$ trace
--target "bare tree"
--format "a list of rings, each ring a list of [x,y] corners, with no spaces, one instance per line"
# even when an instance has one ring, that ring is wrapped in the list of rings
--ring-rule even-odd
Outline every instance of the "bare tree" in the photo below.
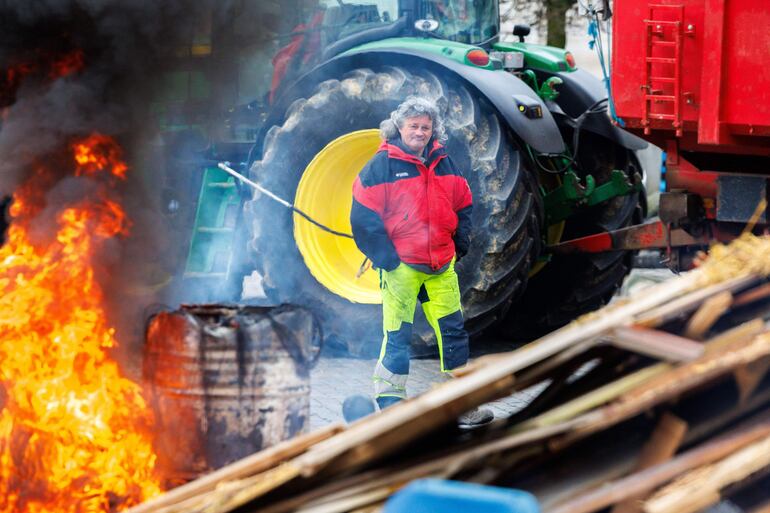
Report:
[[[577,15],[577,0],[510,0],[501,2],[501,13],[503,21],[512,21],[526,23],[539,31],[545,30],[547,34],[546,44],[558,47],[564,47],[566,40],[566,29],[568,25]]]
[[[563,48],[566,43],[566,33],[567,15],[570,10],[577,4],[577,0],[545,0],[545,14],[547,22],[547,45]]]

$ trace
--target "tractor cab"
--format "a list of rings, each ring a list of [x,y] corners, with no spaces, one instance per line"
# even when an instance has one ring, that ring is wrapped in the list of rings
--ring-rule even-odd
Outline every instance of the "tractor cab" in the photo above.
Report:
[[[371,40],[382,39],[381,30],[389,25],[393,25],[401,19],[407,23],[400,24],[398,36],[425,36],[420,29],[415,29],[415,23],[419,20],[434,20],[437,24],[428,36],[476,45],[487,44],[497,37],[499,30],[498,2],[494,0],[367,0],[361,2],[345,2],[341,0],[321,0],[318,7],[324,11],[322,30],[325,47],[350,36],[357,35],[357,44],[370,42],[359,37],[361,33],[370,31]]]
[[[274,72],[270,97],[271,104],[284,87],[313,67],[355,47],[392,38],[408,37],[438,39],[479,46],[489,46],[498,41],[499,29],[498,1],[494,0],[363,0],[348,2],[341,0],[319,0],[315,11],[310,20],[294,28],[290,42],[277,52],[273,60]]]
[[[438,22],[438,26],[432,33],[433,37],[479,46],[490,44],[498,39],[499,29],[499,21],[498,2],[494,1],[454,0],[429,0],[418,2],[418,14],[421,19],[432,19]]]
[[[399,18],[398,0],[375,0],[357,3],[334,0],[322,0],[319,4],[319,9],[323,10],[322,35],[323,46],[325,47],[345,37],[371,29],[384,27],[393,23]]]

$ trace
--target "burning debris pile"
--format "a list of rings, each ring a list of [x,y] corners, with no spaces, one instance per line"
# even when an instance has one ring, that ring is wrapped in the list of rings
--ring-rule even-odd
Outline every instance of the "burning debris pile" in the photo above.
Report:
[[[764,320],[770,317],[769,253],[770,238],[745,235],[727,247],[716,247],[698,270],[649,288],[586,316],[518,350],[480,358],[453,381],[346,427],[335,425],[263,451],[130,510],[134,513],[173,513],[253,511],[276,513],[299,510],[321,512],[376,511],[391,494],[418,477],[441,477],[523,489],[534,493],[545,513],[586,513],[595,511],[680,513],[700,511],[724,497],[767,511],[767,473],[770,468],[770,375],[770,333]],[[454,426],[460,412],[526,388],[535,398],[520,411],[485,428],[461,433]]]
[[[107,352],[115,345],[115,329],[107,323],[102,289],[95,279],[95,263],[111,238],[127,235],[130,224],[113,191],[117,181],[125,180],[127,165],[120,160],[120,147],[109,137],[95,134],[72,144],[72,175],[86,177],[94,192],[91,198],[85,198],[53,213],[55,222],[46,233],[36,233],[35,221],[46,207],[39,197],[53,173],[43,165],[17,190],[10,208],[11,223],[5,245],[0,248],[0,351],[3,400],[0,415],[0,510],[6,512],[81,511],[98,512],[115,511],[147,499],[161,492],[158,479],[154,474],[155,458],[151,443],[152,418],[137,385],[124,377]]]

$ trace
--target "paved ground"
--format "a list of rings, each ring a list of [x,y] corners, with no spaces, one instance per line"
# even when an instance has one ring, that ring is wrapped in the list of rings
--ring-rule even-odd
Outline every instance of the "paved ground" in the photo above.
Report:
[[[335,421],[342,421],[342,403],[346,397],[356,394],[371,395],[373,387],[371,377],[376,360],[364,360],[349,358],[338,358],[322,357],[311,373],[311,431]],[[433,383],[441,382],[437,359],[415,359],[411,361],[410,377],[407,387],[408,395],[412,397],[428,390]],[[635,290],[663,280],[672,276],[671,271],[660,269],[643,269],[633,271],[624,284],[619,295],[623,296]],[[498,417],[508,416],[525,406],[540,389],[536,388],[523,391],[503,400],[496,401],[488,405]]]
[[[376,361],[347,358],[321,358],[311,373],[311,431],[333,422],[343,421],[341,408],[345,398],[351,395],[358,394],[371,395],[373,388],[371,377]],[[440,383],[442,379],[438,370],[438,360],[430,359],[412,360],[407,391],[410,398],[430,389],[433,383]],[[505,399],[488,404],[497,417],[508,416],[526,405],[537,392],[533,389],[529,389]]]

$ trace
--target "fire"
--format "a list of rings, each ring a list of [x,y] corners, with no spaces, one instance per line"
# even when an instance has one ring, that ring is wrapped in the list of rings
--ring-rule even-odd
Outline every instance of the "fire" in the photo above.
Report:
[[[107,169],[112,175],[124,180],[128,169],[125,163],[121,159],[120,147],[109,137],[99,134],[93,134],[81,142],[74,144],[74,157],[77,164],[76,176],[87,174],[94,175]]]
[[[40,236],[31,237],[27,215],[41,209],[29,206],[41,199],[31,194],[35,187],[21,187],[14,196],[13,221],[0,254],[0,464],[0,513],[107,512],[120,511],[160,493],[159,481],[154,474],[155,459],[150,434],[152,418],[138,385],[121,375],[118,365],[109,358],[108,350],[116,345],[115,330],[106,323],[102,291],[95,278],[95,256],[106,239],[127,233],[130,224],[119,204],[110,198],[110,182],[125,175],[126,165],[116,160],[120,148],[106,136],[92,136],[74,145],[75,173],[99,181],[99,200],[83,200],[58,212],[56,230],[50,240],[39,242]],[[31,178],[32,183],[44,183],[42,170]]]
[[[39,75],[44,76],[46,81],[53,81],[76,73],[83,70],[85,63],[84,51],[76,49],[65,53],[57,54],[36,50],[27,60],[10,65],[0,74],[0,106],[5,107],[15,102],[16,92],[25,78],[31,75]]]

